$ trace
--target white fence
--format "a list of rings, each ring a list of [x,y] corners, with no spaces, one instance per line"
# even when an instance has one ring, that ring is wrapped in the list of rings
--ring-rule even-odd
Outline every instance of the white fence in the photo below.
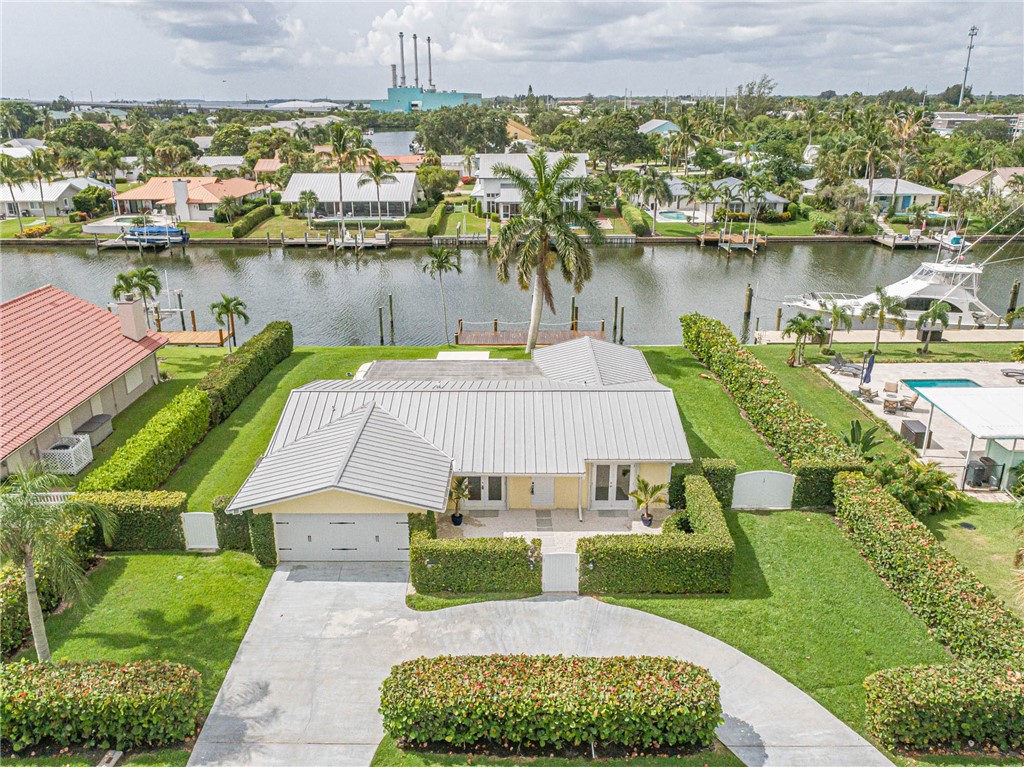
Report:
[[[542,592],[547,593],[579,593],[579,579],[578,572],[579,558],[578,554],[569,552],[553,552],[542,554]]]
[[[209,551],[218,549],[218,542],[214,514],[206,512],[191,512],[181,514],[186,543],[186,550],[196,550]]]
[[[776,471],[756,471],[737,474],[734,483],[732,509],[759,509],[778,510],[791,508],[795,479],[794,475]]]
[[[93,460],[91,443],[89,437],[84,435],[70,435],[59,437],[50,448],[41,451],[41,458],[43,463],[49,471],[58,474],[76,475]]]

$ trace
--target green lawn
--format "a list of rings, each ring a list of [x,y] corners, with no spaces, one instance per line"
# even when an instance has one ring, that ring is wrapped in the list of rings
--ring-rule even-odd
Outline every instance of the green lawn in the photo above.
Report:
[[[1001,362],[1010,362],[1010,350],[1019,344],[1008,342],[966,342],[945,341],[929,345],[929,354],[923,355],[916,351],[922,346],[918,342],[882,343],[876,357],[876,363],[935,362],[974,362],[978,361]],[[865,353],[871,351],[872,343],[840,343],[843,334],[839,332],[833,348],[847,358],[859,363]],[[759,356],[762,350],[773,349],[784,362],[792,348],[792,344],[772,344],[758,347],[754,350]],[[824,363],[832,359],[819,353],[818,347],[808,347],[805,355],[809,364]]]
[[[1000,597],[1013,610],[1024,618],[1024,593],[1019,596],[1014,581],[1013,564],[1016,547],[1015,526],[1022,521],[1021,512],[1012,503],[987,503],[972,499],[963,510],[927,517],[923,521],[949,551]],[[970,530],[961,527],[961,522],[973,525],[976,529]]]
[[[482,592],[480,593],[455,595],[449,594],[425,594],[415,593],[407,595],[405,604],[412,609],[420,611],[432,611],[460,605],[470,604],[488,601],[502,601],[533,597],[535,593],[505,592],[496,592],[490,593]]]
[[[52,238],[82,237],[81,229],[82,223],[69,223],[68,217],[58,217],[48,216],[46,223],[53,227],[53,231],[46,237]],[[17,217],[0,222],[0,238],[13,238],[19,234],[19,227]],[[26,229],[34,225],[42,225],[42,216],[27,216],[22,218],[22,226]],[[83,235],[91,240],[91,235]]]
[[[616,208],[612,207],[602,209],[601,214],[611,222],[613,228],[610,233],[614,234],[629,234],[630,230]],[[606,235],[610,232],[605,231]]]
[[[3,759],[3,767],[92,767],[98,763],[105,752],[99,751],[92,753],[73,753],[69,755],[53,757],[12,757]],[[119,765],[134,765],[138,767],[185,767],[191,753],[187,750],[165,749],[161,750],[138,752],[128,752]]]

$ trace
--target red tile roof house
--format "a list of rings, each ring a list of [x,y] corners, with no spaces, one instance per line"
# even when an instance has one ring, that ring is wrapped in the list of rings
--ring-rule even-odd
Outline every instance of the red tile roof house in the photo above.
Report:
[[[47,285],[0,304],[0,479],[21,467],[39,462],[43,453],[62,437],[69,437],[82,428],[94,445],[110,433],[110,420],[160,381],[156,353],[168,340],[147,328],[142,305],[138,300],[118,303],[114,313],[57,288]]]
[[[145,184],[114,195],[119,214],[159,210],[164,212],[180,221],[213,222],[216,207],[224,197],[231,196],[241,200],[265,195],[266,185],[243,178],[219,179],[215,177],[152,177]]]

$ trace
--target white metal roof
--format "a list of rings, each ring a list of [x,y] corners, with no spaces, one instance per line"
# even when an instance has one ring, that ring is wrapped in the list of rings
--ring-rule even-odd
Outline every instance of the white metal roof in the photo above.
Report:
[[[553,380],[602,386],[656,380],[641,351],[633,348],[587,337],[537,349],[533,353],[533,359],[544,375]]]
[[[637,131],[643,134],[649,134],[666,126],[670,132],[678,132],[680,129],[676,124],[670,121],[662,119],[651,119],[639,126]]]
[[[46,202],[54,202],[67,197],[72,197],[80,191],[89,186],[98,186],[109,189],[108,185],[91,178],[77,177],[46,182],[42,183],[42,192],[38,183],[34,181],[13,186],[13,199],[10,191],[6,185],[0,185],[0,202],[39,202],[41,197]]]
[[[204,155],[195,161],[200,165],[212,168],[218,166],[227,166],[240,167],[245,161],[244,156],[216,155]]]
[[[494,170],[495,165],[503,164],[519,169],[532,175],[533,166],[530,161],[530,155],[523,153],[515,153],[495,154],[477,154],[477,170],[476,175],[480,178],[494,178],[498,177]],[[584,177],[588,176],[587,163],[589,155],[585,153],[566,153],[554,151],[547,153],[548,166],[553,166],[565,154],[573,154],[577,159],[575,166],[570,173],[570,177]]]
[[[336,173],[295,173],[291,177],[287,186],[282,195],[282,202],[295,203],[299,201],[299,196],[303,191],[312,190],[321,202],[339,202],[338,177]],[[382,202],[409,202],[415,200],[417,184],[416,173],[395,172],[396,182],[391,183],[382,183],[380,189],[380,198]],[[375,202],[377,198],[377,188],[372,182],[359,186],[359,180],[365,176],[361,173],[342,173],[343,195],[346,203],[357,202]]]
[[[875,178],[871,186],[873,195],[891,196],[895,190],[898,194],[938,196],[944,194],[940,191],[901,178],[897,187],[895,178]],[[799,182],[805,191],[814,192],[820,183],[820,179],[814,178],[805,180]],[[869,184],[867,179],[858,178],[852,180],[856,185],[867,191]]]
[[[430,510],[445,509],[452,470],[451,458],[371,401],[340,413],[339,417],[268,453],[251,473],[229,506],[229,511],[257,508],[281,501],[330,490],[339,490]]]
[[[919,390],[920,395],[978,439],[1024,439],[1024,386],[1008,386],[1004,387],[946,387],[924,388]]]

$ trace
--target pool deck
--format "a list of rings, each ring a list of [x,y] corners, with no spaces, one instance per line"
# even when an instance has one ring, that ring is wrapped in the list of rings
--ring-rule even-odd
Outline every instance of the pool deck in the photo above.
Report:
[[[1024,328],[1020,327],[1013,328],[959,329],[954,327],[943,331],[943,341],[932,345],[939,348],[943,342],[991,342],[1024,343]],[[857,329],[848,331],[837,331],[834,343],[861,343],[873,347],[876,331],[873,329]],[[883,330],[880,343],[918,343],[913,327],[908,327],[908,331],[902,335],[896,330]],[[793,344],[792,337],[782,338],[782,331],[766,330],[758,330],[756,341],[760,344]]]

